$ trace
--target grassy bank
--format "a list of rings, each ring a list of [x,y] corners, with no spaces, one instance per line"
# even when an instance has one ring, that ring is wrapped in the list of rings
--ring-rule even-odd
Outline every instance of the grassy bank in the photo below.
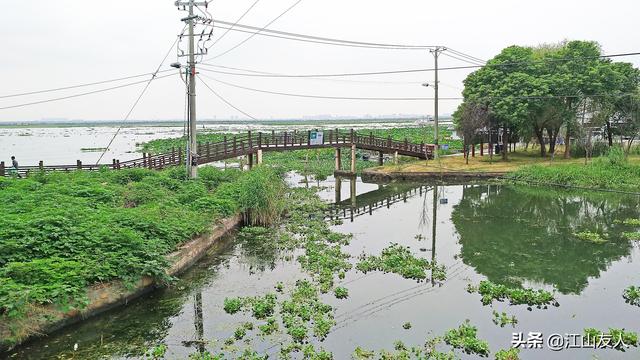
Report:
[[[142,169],[115,171],[37,174],[26,179],[0,179],[1,214],[0,223],[0,300],[0,342],[11,344],[29,335],[31,330],[25,324],[24,319],[47,316],[41,307],[51,305],[62,311],[82,308],[87,305],[87,288],[93,285],[121,279],[126,284],[133,284],[143,276],[149,276],[162,283],[170,281],[165,271],[170,265],[165,256],[175,250],[178,245],[206,232],[217,220],[244,211],[254,223],[265,223],[274,219],[282,210],[283,181],[273,170],[261,167],[252,172],[222,171],[211,168],[202,168],[198,181],[186,181],[183,169],[172,169],[160,172]]]
[[[492,159],[486,155],[481,157],[477,152],[475,157],[470,157],[468,165],[463,156],[444,156],[437,160],[423,161],[411,161],[397,165],[389,165],[374,169],[375,172],[383,174],[406,173],[443,173],[444,175],[459,172],[486,173],[504,173],[506,177],[514,180],[545,184],[556,184],[601,189],[608,189],[626,191],[638,191],[640,187],[640,156],[636,155],[625,156],[617,147],[607,154],[593,159],[586,164],[584,158],[574,158],[564,159],[561,155],[554,158],[542,158],[535,152],[521,150],[511,153],[506,161],[497,156]]]

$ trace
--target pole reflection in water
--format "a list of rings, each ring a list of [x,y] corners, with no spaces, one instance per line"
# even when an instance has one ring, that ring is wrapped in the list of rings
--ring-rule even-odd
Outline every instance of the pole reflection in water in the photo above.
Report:
[[[438,186],[434,184],[433,189],[433,202],[432,209],[433,207],[432,218],[432,246],[431,250],[432,254],[432,265],[435,264],[436,258],[436,245],[437,223],[437,218],[438,196]],[[433,275],[433,266],[432,268],[432,274],[431,279],[432,285],[435,285],[435,281]]]

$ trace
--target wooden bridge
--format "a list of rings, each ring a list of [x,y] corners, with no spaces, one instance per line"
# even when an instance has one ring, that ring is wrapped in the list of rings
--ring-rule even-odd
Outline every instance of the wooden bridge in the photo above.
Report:
[[[435,145],[421,143],[419,144],[409,142],[406,138],[402,141],[395,140],[390,137],[384,138],[375,136],[371,133],[367,134],[359,133],[353,130],[336,130],[313,131],[273,132],[267,133],[250,131],[241,135],[226,135],[222,141],[198,144],[196,160],[198,165],[210,163],[243,156],[247,156],[249,167],[253,166],[254,162],[261,163],[263,151],[283,151],[325,148],[335,148],[336,154],[336,170],[341,170],[341,149],[346,148],[351,148],[351,173],[355,173],[356,149],[360,149],[378,152],[378,162],[382,164],[384,154],[402,155],[425,159],[433,158]],[[169,152],[153,155],[144,153],[142,158],[122,162],[113,158],[112,163],[104,164],[84,164],[78,159],[74,165],[45,165],[42,160],[36,166],[21,166],[16,172],[23,177],[30,172],[39,171],[66,171],[81,170],[96,171],[106,167],[114,170],[132,168],[162,169],[166,167],[181,165],[185,160],[185,155],[181,148],[173,149]],[[4,162],[0,162],[0,176],[10,176],[16,169],[7,168]]]

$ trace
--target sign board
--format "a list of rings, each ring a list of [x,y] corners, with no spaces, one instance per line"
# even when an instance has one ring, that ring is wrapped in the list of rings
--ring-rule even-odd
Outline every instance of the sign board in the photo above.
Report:
[[[323,138],[323,132],[321,131],[311,131],[310,134],[310,145],[321,145],[324,143]]]
[[[448,150],[449,148],[449,144],[442,144],[441,146],[441,150]]]

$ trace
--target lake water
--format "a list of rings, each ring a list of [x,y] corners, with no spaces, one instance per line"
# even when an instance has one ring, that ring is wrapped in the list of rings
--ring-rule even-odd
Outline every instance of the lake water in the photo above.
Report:
[[[92,127],[45,127],[23,128],[0,127],[0,160],[8,164],[12,155],[16,156],[21,166],[38,165],[38,161],[43,161],[45,165],[58,165],[75,164],[77,159],[86,164],[95,163],[103,151],[82,151],[88,149],[105,148],[117,132],[117,127],[101,126]],[[111,163],[112,159],[118,159],[124,161],[143,157],[137,145],[154,139],[182,137],[184,131],[183,127],[159,126],[139,126],[137,127],[123,127],[110,146],[101,163]],[[267,125],[254,122],[227,124],[206,124],[198,128],[198,132],[222,132],[235,133],[249,131],[280,131],[289,130],[293,127],[299,130],[339,128],[343,129],[378,128],[402,127],[411,126],[411,123],[390,121],[369,124],[362,122],[333,125],[322,124],[314,125]]]
[[[314,184],[322,186],[321,197],[337,204],[331,215],[345,220],[334,230],[355,234],[346,250],[354,262],[361,253],[376,254],[393,242],[409,246],[414,254],[436,260],[447,267],[447,280],[440,284],[403,279],[399,275],[374,272],[364,274],[352,268],[339,283],[350,290],[348,300],[338,300],[331,294],[322,295],[323,301],[335,307],[337,324],[321,346],[334,353],[336,359],[348,359],[357,345],[370,350],[393,349],[394,340],[402,340],[409,346],[422,346],[426,338],[442,335],[446,330],[458,327],[466,318],[478,327],[478,337],[489,342],[493,356],[497,350],[510,347],[513,332],[553,334],[582,334],[584,328],[591,327],[606,330],[611,327],[640,331],[640,307],[624,303],[622,292],[628,285],[640,285],[640,249],[638,243],[622,238],[622,231],[638,231],[615,221],[640,217],[639,197],[594,193],[579,194],[547,189],[500,185],[370,184],[357,181],[354,194],[349,180],[339,181],[340,192],[336,192],[336,181],[332,178]],[[184,358],[199,351],[198,339],[207,340],[206,348],[215,351],[221,344],[213,340],[229,338],[241,321],[250,320],[237,315],[227,315],[223,310],[224,297],[260,295],[272,291],[276,282],[283,281],[289,289],[303,275],[297,262],[279,254],[256,250],[231,235],[210,251],[206,257],[182,276],[172,288],[159,290],[129,304],[21,347],[11,354],[19,359],[63,358],[135,358],[145,349],[160,343],[168,345],[167,358]],[[553,291],[560,306],[540,309],[495,302],[490,306],[483,305],[478,294],[467,293],[467,286],[486,279],[511,286],[523,286]],[[583,349],[551,351],[546,349],[528,349],[521,352],[522,359],[639,359],[640,353],[636,347],[627,351]],[[606,244],[591,243],[576,238],[573,233],[589,230],[608,234]],[[494,310],[516,316],[518,325],[499,327],[492,322]],[[254,346],[259,353],[277,354],[278,338],[267,338]],[[404,322],[412,322],[411,330],[402,329]],[[299,184],[300,177],[289,178],[291,184]],[[476,358],[456,352],[461,359]]]

